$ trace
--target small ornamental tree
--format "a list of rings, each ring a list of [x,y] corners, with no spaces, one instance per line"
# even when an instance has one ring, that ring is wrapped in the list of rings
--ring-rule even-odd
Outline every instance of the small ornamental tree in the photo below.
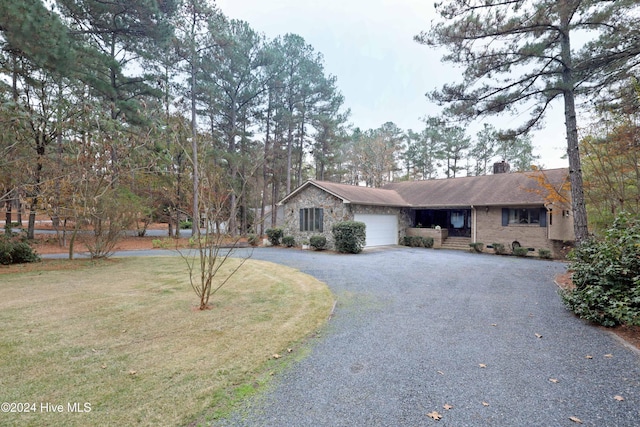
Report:
[[[361,252],[365,245],[366,241],[366,226],[364,223],[355,221],[346,221],[335,224],[332,228],[332,233],[334,238],[336,250],[342,253],[351,253],[356,254]]]
[[[226,268],[227,261],[233,257],[239,241],[239,236],[231,237],[222,233],[219,227],[214,226],[223,220],[222,216],[229,197],[229,191],[224,188],[220,172],[217,168],[208,168],[203,173],[198,200],[199,211],[204,214],[204,227],[197,236],[192,237],[194,250],[184,252],[178,251],[185,262],[189,273],[189,280],[192,288],[199,299],[198,310],[205,310],[210,308],[209,301],[211,296],[218,292],[238,271],[251,256],[252,252],[242,257],[239,263],[234,267]]]
[[[570,262],[569,268],[573,273],[573,282],[576,289],[563,291],[561,295],[567,307],[582,318],[606,326],[614,326],[619,324],[640,325],[640,219],[623,212],[615,220],[612,227],[607,231],[603,239],[590,239],[572,251],[569,256]]]

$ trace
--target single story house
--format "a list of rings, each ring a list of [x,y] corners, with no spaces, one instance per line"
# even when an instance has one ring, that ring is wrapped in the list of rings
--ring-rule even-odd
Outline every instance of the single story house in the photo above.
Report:
[[[535,249],[548,249],[558,256],[566,242],[574,241],[573,220],[568,202],[568,168],[527,172],[496,173],[492,175],[391,183],[381,188],[373,188],[313,180],[309,180],[286,196],[280,203],[284,210],[285,235],[293,235],[298,243],[318,233],[326,236],[331,247],[333,243],[331,228],[337,222],[348,220],[360,221],[366,223],[366,246],[398,245],[406,235],[421,235],[434,237],[435,247],[450,247],[452,241],[459,247],[469,247],[469,243],[482,242],[486,246],[499,242],[507,248],[519,246]]]

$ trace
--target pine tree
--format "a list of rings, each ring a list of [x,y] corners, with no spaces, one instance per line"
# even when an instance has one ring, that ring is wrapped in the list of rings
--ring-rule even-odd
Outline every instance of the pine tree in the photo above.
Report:
[[[432,46],[443,46],[449,50],[442,60],[464,66],[463,83],[445,85],[442,89],[429,94],[432,99],[449,107],[449,112],[467,118],[517,113],[524,109],[530,111],[530,118],[513,132],[516,136],[539,126],[552,101],[558,98],[563,98],[576,240],[581,243],[588,237],[587,216],[584,199],[577,130],[576,97],[588,95],[609,95],[608,89],[625,80],[629,73],[639,63],[640,41],[637,32],[637,18],[640,6],[637,0],[623,0],[608,2],[593,0],[462,0],[439,2],[436,7],[443,20],[437,23],[428,31],[415,37],[418,42]],[[581,30],[594,36],[579,50],[572,43],[572,37]]]

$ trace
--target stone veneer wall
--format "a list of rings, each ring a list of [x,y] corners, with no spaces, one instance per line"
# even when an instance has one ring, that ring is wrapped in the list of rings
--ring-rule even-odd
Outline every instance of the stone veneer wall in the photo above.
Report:
[[[289,235],[294,237],[297,245],[301,244],[303,240],[309,240],[311,236],[318,235],[324,235],[327,239],[327,246],[333,249],[334,243],[331,228],[334,223],[347,220],[354,218],[348,205],[343,204],[340,199],[314,186],[309,186],[287,202],[284,207],[284,235]],[[323,208],[323,232],[301,232],[299,221],[299,210],[303,208]]]
[[[404,236],[405,230],[411,223],[408,209],[404,209],[392,207],[356,205],[345,204],[338,198],[314,186],[310,186],[289,200],[284,207],[284,235],[289,235],[294,237],[298,246],[305,240],[309,240],[311,236],[323,234],[327,239],[327,246],[331,249],[335,247],[331,229],[334,224],[342,221],[353,220],[355,213],[364,214],[398,214],[398,243]],[[303,208],[323,208],[323,232],[300,232],[299,211]]]

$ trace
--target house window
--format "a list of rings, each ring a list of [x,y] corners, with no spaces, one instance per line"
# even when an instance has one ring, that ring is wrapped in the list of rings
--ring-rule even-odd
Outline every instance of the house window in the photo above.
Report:
[[[502,213],[502,226],[517,225],[537,225],[541,227],[547,227],[546,208],[503,208]]]
[[[301,208],[300,211],[300,231],[312,231],[323,232],[323,208]]]
[[[540,210],[538,209],[509,209],[509,224],[539,224]]]

